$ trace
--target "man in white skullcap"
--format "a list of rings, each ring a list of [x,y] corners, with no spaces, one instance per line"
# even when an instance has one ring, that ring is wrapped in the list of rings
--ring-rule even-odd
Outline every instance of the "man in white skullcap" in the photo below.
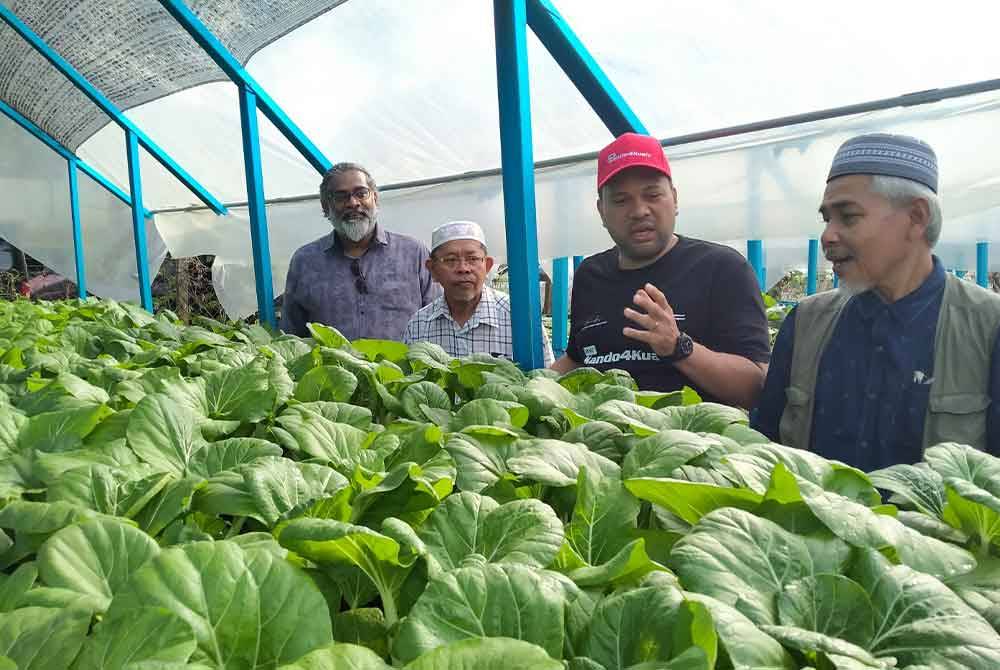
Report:
[[[432,233],[431,253],[426,265],[432,276],[443,288],[444,294],[415,313],[406,327],[403,339],[406,344],[425,341],[440,345],[450,355],[458,357],[481,353],[511,359],[513,354],[510,299],[508,295],[485,285],[486,278],[494,264],[494,259],[488,255],[484,232],[478,224],[468,221],[453,221],[438,226]],[[544,358],[546,366],[553,362],[553,354],[547,333],[544,338]]]
[[[841,289],[818,294],[801,301],[785,320],[775,342],[767,379],[751,424],[771,439],[870,471],[895,464],[920,462],[924,448],[947,440],[1000,454],[1000,297],[947,273],[933,251],[942,227],[937,158],[931,146],[913,137],[876,133],[852,138],[843,144],[834,157],[819,211],[826,225],[820,241],[840,280]]]

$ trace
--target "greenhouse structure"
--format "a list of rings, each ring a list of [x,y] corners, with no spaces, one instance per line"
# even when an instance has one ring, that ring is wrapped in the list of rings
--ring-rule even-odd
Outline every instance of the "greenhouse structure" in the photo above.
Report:
[[[1000,261],[1000,89],[996,27],[1000,6],[966,0],[926,8],[903,2],[491,0],[0,0],[0,271],[34,262],[76,285],[69,300],[0,300],[0,670],[367,669],[771,670],[1000,668],[1000,455],[956,437],[917,448],[918,461],[871,470],[772,441],[745,408],[705,401],[692,389],[648,390],[624,371],[581,367],[561,375],[543,365],[545,328],[539,272],[551,277],[551,339],[557,358],[567,347],[572,279],[582,259],[614,246],[595,209],[598,150],[626,131],[652,135],[665,148],[678,196],[677,232],[735,248],[750,262],[762,293],[797,270],[810,296],[832,269],[820,250],[820,205],[833,155],[847,138],[873,131],[921,137],[937,152],[945,224],[934,251],[955,285],[993,288]],[[293,252],[331,231],[317,194],[321,175],[343,160],[364,165],[378,183],[379,225],[425,242],[446,221],[478,221],[509,284],[514,361],[487,355],[451,356],[436,344],[348,338],[329,325],[309,323],[309,338],[280,332],[278,313]],[[212,287],[226,318],[185,318],[154,306],[154,280],[167,260],[210,257]],[[926,410],[995,426],[990,393],[936,397]]]

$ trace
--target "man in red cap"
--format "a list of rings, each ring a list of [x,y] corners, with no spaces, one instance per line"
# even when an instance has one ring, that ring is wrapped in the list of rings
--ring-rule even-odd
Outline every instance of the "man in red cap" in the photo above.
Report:
[[[749,408],[755,404],[766,374],[769,357],[769,337],[763,303],[753,271],[741,254],[729,247],[676,234],[677,196],[667,159],[657,139],[627,132],[599,152],[597,210],[616,247],[585,259],[574,275],[570,335],[566,353],[551,366],[562,374],[583,365],[600,369],[622,368],[631,374],[641,389],[669,391],[691,386],[705,399]]]

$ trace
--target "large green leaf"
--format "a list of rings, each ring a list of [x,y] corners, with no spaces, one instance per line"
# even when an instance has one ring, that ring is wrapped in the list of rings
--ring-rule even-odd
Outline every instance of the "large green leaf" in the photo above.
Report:
[[[396,605],[399,590],[413,567],[416,557],[404,548],[401,554],[401,544],[392,537],[364,527],[327,519],[300,518],[289,522],[276,530],[279,541],[283,546],[325,567],[335,570],[346,568],[358,568],[377,589],[381,598],[387,626],[393,625],[398,617]]]
[[[416,342],[409,347],[406,357],[415,371],[423,369],[429,369],[441,372],[449,372],[453,358],[447,354],[441,346],[431,342]]]
[[[748,489],[741,489],[673,479],[649,478],[636,478],[625,481],[625,487],[636,497],[663,507],[687,522],[693,524],[711,511],[722,508],[737,508],[745,510],[755,510],[761,503],[764,497]]]
[[[363,489],[352,501],[351,520],[371,526],[380,524],[384,519],[393,516],[405,517],[434,508],[452,491],[456,472],[448,452],[438,449],[426,462],[420,464],[412,462],[401,462],[396,464],[386,473],[378,473],[363,482]],[[355,481],[361,478],[356,475]]]
[[[925,464],[898,464],[870,473],[869,477],[875,486],[891,492],[920,512],[940,519],[945,503],[944,483],[941,476]]]
[[[450,413],[452,404],[446,391],[436,384],[428,381],[422,381],[411,385],[404,389],[400,398],[404,411],[409,418],[419,421],[432,420],[434,418],[424,411],[424,407],[444,410]]]
[[[87,595],[106,609],[115,593],[127,582],[131,575],[159,553],[159,548],[152,538],[132,526],[110,519],[95,519],[63,528],[47,540],[38,551],[38,567],[42,580],[50,587],[63,588]]]
[[[721,434],[732,424],[748,424],[748,416],[740,409],[720,404],[708,402],[702,402],[694,405],[670,406],[662,408],[658,411],[667,417],[668,423],[662,427],[686,430],[693,432],[701,432]]]
[[[91,615],[89,611],[74,608],[60,609],[36,607],[26,607],[14,611],[0,614],[0,657],[5,656],[15,663],[18,670],[62,670],[68,668],[79,651],[90,624]]]
[[[859,584],[845,576],[830,574],[820,574],[801,579],[788,584],[778,598],[779,619],[782,625],[797,627],[842,639],[862,647],[870,646],[875,628],[875,614],[870,598]]]
[[[94,633],[86,641],[74,666],[74,670],[131,670],[135,668],[183,668],[197,648],[198,644],[191,626],[178,615],[162,607],[149,607],[124,612],[114,619],[106,619],[96,626]]]
[[[41,389],[26,396],[18,403],[19,407],[24,413],[31,415],[77,408],[83,406],[101,405],[109,402],[110,398],[107,392],[68,372],[62,372]]]
[[[557,561],[563,563],[557,568],[566,571],[568,577],[580,587],[612,587],[617,588],[636,584],[651,573],[664,574],[668,571],[665,567],[650,558],[644,537],[630,541],[614,554],[609,556],[601,564],[589,566],[569,545],[565,545]]]
[[[295,462],[280,456],[262,459],[218,474],[208,480],[198,492],[193,505],[199,510],[213,515],[250,516],[271,528],[280,520],[302,511],[317,501],[333,497],[348,485],[347,479],[331,468],[319,464]]]
[[[550,439],[534,439],[520,442],[516,451],[507,461],[507,468],[513,473],[524,480],[556,487],[572,486],[576,484],[581,469],[585,468],[589,475],[595,479],[606,476],[619,477],[620,467],[612,461],[589,450],[583,445]]]
[[[711,436],[701,435],[681,430],[662,430],[656,434],[637,441],[625,457],[622,466],[623,478],[659,477],[664,478],[671,477],[674,470],[706,452],[719,442]]]
[[[410,661],[440,646],[465,639],[481,637],[506,637],[522,640],[540,646],[553,658],[560,658],[563,649],[565,596],[562,587],[553,579],[544,573],[526,566],[513,564],[482,564],[450,571],[430,583],[399,627],[393,646],[393,656],[404,662]]]
[[[127,433],[128,444],[140,459],[156,468],[180,476],[187,476],[190,463],[195,454],[204,444],[195,428],[195,414],[187,407],[177,403],[165,395],[153,394],[146,397],[136,405],[129,418]]]
[[[362,448],[367,437],[367,432],[348,424],[331,421],[322,414],[310,410],[307,405],[295,405],[287,409],[278,417],[272,430],[277,440],[285,449],[301,453],[305,456],[321,459],[344,472],[352,472],[355,466],[362,462]]]
[[[38,569],[34,562],[23,563],[10,574],[0,574],[0,612],[11,611],[21,606],[21,600],[25,594],[33,586],[38,575]]]
[[[870,596],[876,613],[876,630],[870,649],[879,658],[895,657],[900,667],[922,664],[941,670],[962,669],[974,670],[1000,667],[1000,635],[971,608],[937,579],[902,565],[894,566],[883,556],[872,550],[861,550],[861,557],[850,574]]]
[[[705,594],[734,607],[757,625],[778,623],[776,599],[786,586],[796,580],[814,574],[813,561],[805,540],[784,530],[776,524],[742,510],[729,508],[716,510],[706,515],[672,549],[670,567],[676,572],[685,589]]]
[[[803,652],[807,662],[823,667],[829,667],[838,670],[866,670],[870,669],[887,670],[895,663],[882,662],[866,649],[847,641],[809,630],[792,626],[765,625],[761,628],[768,634],[778,640],[787,648]]]
[[[102,404],[82,404],[78,407],[39,414],[30,417],[21,430],[18,438],[19,448],[44,452],[64,452],[80,448],[84,440],[98,425],[102,421],[112,414],[113,410]]]
[[[583,647],[583,655],[599,663],[607,670],[622,670],[644,663],[668,661],[693,646],[700,647],[708,659],[707,668],[714,668],[717,649],[717,639],[710,614],[703,604],[692,601],[686,601],[677,589],[658,587],[646,587],[618,593],[602,601],[595,609]]]
[[[316,401],[296,404],[296,412],[308,411],[317,413],[332,422],[350,425],[362,430],[369,430],[372,423],[372,413],[370,409],[342,402],[324,401]]]
[[[464,429],[462,433],[450,435],[443,446],[453,458],[457,471],[456,485],[461,490],[479,492],[505,478],[514,476],[507,466],[507,460],[520,451],[516,434],[497,427],[490,427],[491,435],[480,429],[475,435],[467,434],[468,428]]]
[[[581,559],[591,566],[597,566],[611,559],[633,539],[640,507],[640,502],[626,490],[619,478],[611,476],[596,478],[588,477],[586,470],[582,469],[578,477],[576,501],[570,523],[566,527],[566,541]]]
[[[0,405],[0,456],[5,456],[16,449],[18,436],[21,430],[28,420],[24,414],[13,408]]]
[[[563,541],[563,526],[552,509],[540,501],[532,499],[511,502],[501,505],[492,499],[472,492],[462,492],[448,497],[429,517],[419,532],[426,546],[429,561],[433,561],[437,572],[446,572],[460,566],[463,560],[471,554],[479,554],[491,562],[514,563],[543,568],[552,563]]]
[[[561,662],[553,659],[539,646],[519,640],[495,637],[464,640],[440,647],[424,655],[405,666],[405,670],[562,670],[564,666]]]
[[[310,370],[296,383],[294,397],[301,402],[326,401],[347,401],[353,396],[358,384],[358,380],[356,376],[346,369],[331,365],[321,365]]]
[[[206,399],[209,417],[216,419],[249,422],[259,421],[266,417],[274,407],[277,390],[271,387],[270,374],[264,364],[256,362],[238,367],[228,367],[205,376]]]
[[[624,434],[618,427],[610,423],[602,421],[589,421],[575,427],[563,435],[561,439],[566,442],[579,443],[586,445],[589,449],[617,463],[621,463],[626,451],[622,439]]]
[[[978,565],[973,571],[947,579],[945,583],[971,607],[990,623],[996,630],[1000,631],[1000,559],[992,557],[980,557]]]
[[[108,613],[109,620],[132,615],[138,617],[148,607],[161,607],[180,617],[192,628],[198,644],[198,654],[215,667],[271,668],[278,664],[294,661],[313,649],[332,642],[331,623],[325,600],[311,580],[300,570],[267,549],[244,549],[235,543],[224,542],[199,542],[165,550],[135,573],[124,589],[115,595]],[[120,638],[131,635],[127,625],[113,631],[109,644],[119,644]]]
[[[969,481],[953,477],[945,478],[946,504],[941,515],[944,521],[976,540],[976,544],[980,547],[985,548],[992,544],[1000,546],[1000,499],[984,489]]]
[[[746,617],[736,609],[716,599],[699,593],[684,592],[685,598],[702,604],[708,609],[719,635],[720,656],[727,657],[732,667],[741,669],[772,670],[795,670],[797,665],[789,654],[778,642],[758,628]]]
[[[263,459],[282,456],[282,451],[280,447],[266,440],[247,437],[237,437],[210,443],[205,446],[194,454],[189,464],[190,473],[201,477],[208,478],[225,471]]]
[[[662,429],[674,428],[669,418],[659,411],[621,400],[610,400],[595,409],[592,418],[610,423],[643,436],[653,435]]]
[[[944,479],[953,478],[961,479],[974,484],[995,496],[1000,497],[1000,460],[996,457],[968,446],[954,443],[943,443],[925,450],[924,459],[930,467]]]
[[[281,666],[278,670],[390,670],[390,667],[379,656],[369,649],[353,644],[336,643],[331,645],[317,649],[299,659],[295,663]]]

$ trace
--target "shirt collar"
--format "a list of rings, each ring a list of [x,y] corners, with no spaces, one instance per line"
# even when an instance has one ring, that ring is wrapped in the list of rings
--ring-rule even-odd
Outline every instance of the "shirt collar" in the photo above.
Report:
[[[870,290],[856,296],[856,302],[863,320],[871,320],[881,310],[887,310],[903,322],[908,322],[926,306],[930,300],[939,296],[943,290],[946,277],[943,266],[937,256],[932,256],[933,264],[932,271],[917,289],[895,302],[890,304],[885,303],[875,291]]]
[[[375,234],[373,238],[374,242],[381,246],[387,246],[389,243],[389,237],[387,231],[384,230],[381,225],[376,224],[375,229]],[[338,238],[335,231],[331,231],[326,237],[325,248],[328,251],[341,248]]]
[[[473,314],[462,328],[472,328],[484,323],[496,327],[500,327],[500,321],[497,306],[497,296],[493,289],[484,285],[480,300]],[[443,295],[435,300],[430,311],[429,320],[445,318],[454,322],[444,296]]]

